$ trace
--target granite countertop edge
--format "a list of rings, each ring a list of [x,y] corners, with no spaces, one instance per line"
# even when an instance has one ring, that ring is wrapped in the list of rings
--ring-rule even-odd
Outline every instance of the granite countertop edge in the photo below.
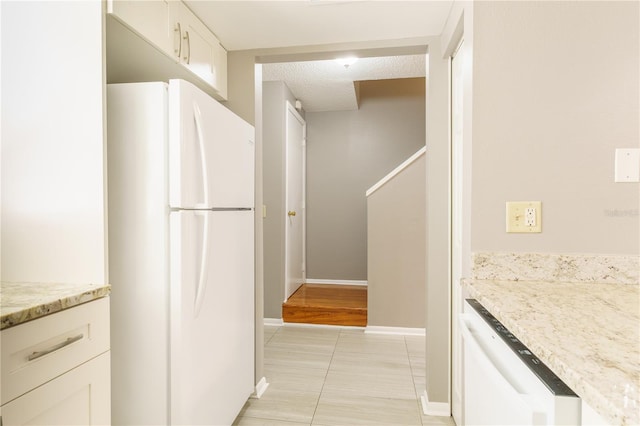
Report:
[[[110,294],[111,288],[110,284],[44,283],[1,282],[0,287],[0,331],[26,322],[104,297]]]
[[[589,367],[601,367],[597,363],[610,363],[609,359],[602,359],[582,365],[571,360],[570,351],[565,351],[561,345],[551,344],[547,334],[549,330],[531,326],[531,322],[525,321],[513,312],[518,309],[513,302],[522,295],[514,296],[515,300],[510,300],[510,294],[520,293],[523,288],[535,286],[539,300],[557,296],[546,295],[544,288],[550,289],[563,283],[464,279],[462,284],[469,297],[474,298],[481,303],[561,379],[598,413],[613,424],[626,425],[639,424],[638,410],[629,409],[622,402],[629,399],[621,390],[622,384],[612,384],[603,377],[596,383],[594,372],[585,370]],[[586,286],[593,286],[593,283],[565,283],[565,287],[574,291],[587,290]],[[536,321],[541,323],[547,320],[554,323],[549,317],[554,315],[544,311],[535,313]],[[638,372],[627,372],[625,379],[630,379],[627,383],[637,383],[639,379]],[[502,294],[498,297],[490,291],[484,291],[490,286],[501,289]],[[632,399],[637,403],[638,391],[637,387],[633,391]],[[622,284],[620,288],[626,290],[639,287]],[[616,292],[613,284],[601,284],[608,287],[611,292]],[[583,341],[583,347],[591,347],[593,341]],[[638,316],[637,308],[632,314]],[[526,310],[531,306],[521,306]],[[611,367],[602,365],[603,369]],[[565,325],[570,326],[571,320]]]

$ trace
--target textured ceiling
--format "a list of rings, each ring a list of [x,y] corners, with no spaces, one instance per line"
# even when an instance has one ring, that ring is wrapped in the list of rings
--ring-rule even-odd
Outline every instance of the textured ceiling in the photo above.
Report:
[[[358,108],[354,85],[354,81],[424,77],[425,73],[426,55],[408,55],[402,56],[371,58],[362,58],[347,68],[333,60],[267,64],[263,64],[263,81],[284,81],[297,99],[301,101],[304,109],[309,112],[344,110],[354,110]]]

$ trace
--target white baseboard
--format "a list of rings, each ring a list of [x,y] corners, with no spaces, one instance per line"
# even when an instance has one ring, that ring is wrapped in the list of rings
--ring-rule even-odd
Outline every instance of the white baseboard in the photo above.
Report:
[[[421,403],[424,415],[432,416],[436,416],[451,417],[450,403],[432,402],[429,401],[426,389],[421,397]]]
[[[256,384],[254,393],[250,397],[256,399],[262,398],[261,397],[267,389],[269,385],[267,382],[265,377],[262,377],[258,383]]]
[[[294,327],[303,328],[315,328],[336,329],[344,329],[363,330],[363,326],[349,326],[337,325],[321,324],[299,323],[291,323],[288,322],[284,323],[284,327],[289,327],[296,328]]]
[[[416,328],[396,327],[374,326],[366,326],[365,333],[370,334],[378,334],[401,335],[405,335],[426,336],[426,328]]]
[[[369,281],[363,280],[342,280],[320,279],[315,279],[307,278],[304,283],[313,284],[321,284],[344,285],[367,286]]]
[[[264,325],[267,326],[282,326],[284,323],[282,319],[280,318],[264,318]]]

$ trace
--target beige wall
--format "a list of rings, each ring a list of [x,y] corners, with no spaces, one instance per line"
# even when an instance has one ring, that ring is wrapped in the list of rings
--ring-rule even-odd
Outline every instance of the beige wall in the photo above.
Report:
[[[307,112],[307,277],[312,279],[367,280],[367,220],[365,191],[422,147],[425,142],[425,78],[411,79],[369,81],[360,83],[360,109],[353,111],[318,112]]]
[[[368,241],[367,245],[368,295],[368,326],[425,328],[425,313],[425,260],[426,244],[425,215],[426,201],[425,158],[424,154],[367,197],[367,215]]]
[[[472,250],[567,253],[639,254],[640,229],[638,211],[640,190],[637,183],[613,183],[615,148],[639,147],[640,111],[640,63],[639,2],[527,2],[479,2],[474,5],[473,94],[473,168]],[[505,202],[511,200],[542,200],[542,234],[505,234]],[[611,214],[617,210],[624,215]]]

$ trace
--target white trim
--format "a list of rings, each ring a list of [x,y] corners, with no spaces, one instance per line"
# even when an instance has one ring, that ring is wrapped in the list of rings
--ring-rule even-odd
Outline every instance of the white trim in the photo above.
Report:
[[[423,394],[420,398],[423,411],[424,415],[433,416],[451,417],[450,405],[449,403],[433,402],[429,402],[427,392],[428,391],[424,390]]]
[[[426,153],[426,146],[420,149],[409,158],[396,168],[380,180],[369,189],[366,192],[366,197],[368,197],[385,184],[392,179],[401,172]]]
[[[289,323],[288,322],[284,323],[284,327],[303,328],[314,328],[337,329],[344,329],[363,330],[364,327],[358,326],[349,326],[337,325],[321,324],[299,323]]]
[[[282,318],[264,318],[264,325],[267,326],[280,326],[284,325]]]
[[[267,382],[265,377],[262,377],[258,383],[256,384],[254,393],[249,397],[255,399],[260,399],[261,397],[265,392],[269,386],[269,383]]]
[[[305,280],[307,284],[320,284],[343,285],[367,286],[369,281],[363,280],[342,280],[320,279],[311,279],[309,278]]]
[[[405,335],[426,336],[426,328],[416,328],[396,327],[374,326],[366,326],[365,331],[366,334],[376,334],[399,335]]]

